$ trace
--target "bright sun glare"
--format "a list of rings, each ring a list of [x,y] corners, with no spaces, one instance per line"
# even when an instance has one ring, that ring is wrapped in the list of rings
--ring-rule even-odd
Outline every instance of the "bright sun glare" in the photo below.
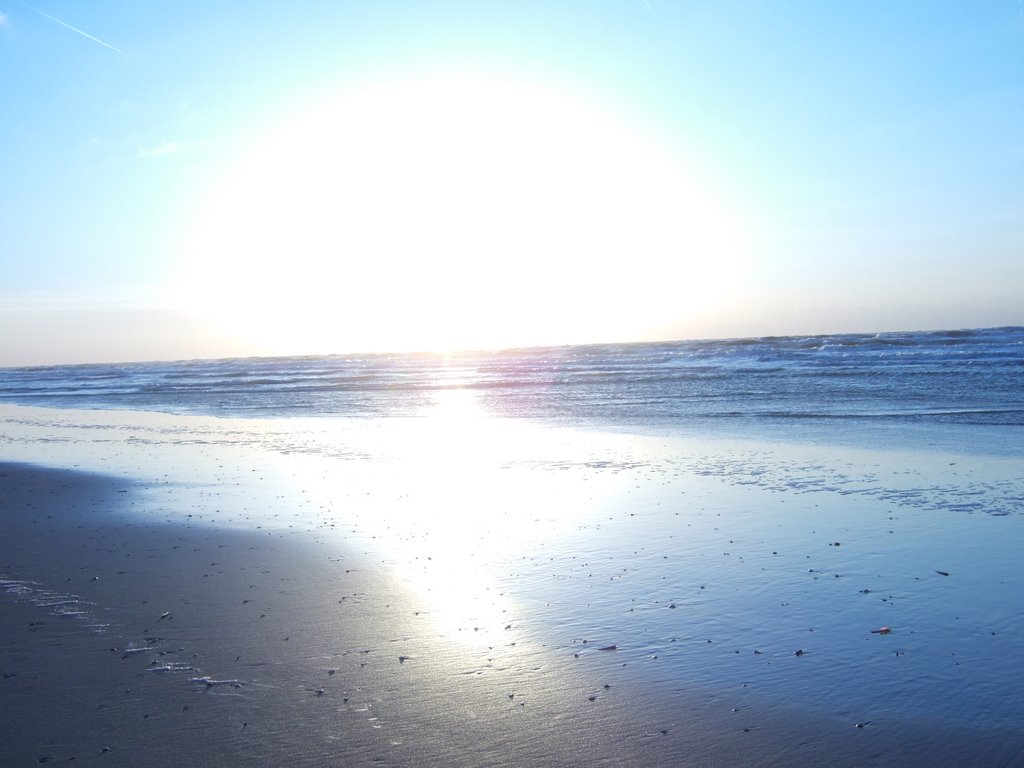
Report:
[[[254,146],[210,194],[193,226],[178,294],[212,331],[257,354],[459,349],[664,337],[721,301],[736,263],[737,227],[711,193],[681,161],[623,123],[567,95],[534,85],[491,77],[439,76],[376,83],[337,94],[307,113],[284,122]]]

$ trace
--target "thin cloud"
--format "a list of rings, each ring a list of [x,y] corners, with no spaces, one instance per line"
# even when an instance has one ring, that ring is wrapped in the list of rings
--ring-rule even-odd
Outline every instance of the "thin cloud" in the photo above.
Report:
[[[4,13],[0,10],[0,28],[6,27],[10,25],[9,17]]]
[[[167,155],[179,151],[182,147],[178,142],[170,141],[151,148],[146,148],[140,145],[138,148],[137,155],[140,159],[148,159]]]
[[[43,17],[52,21],[85,37],[118,53],[123,53],[123,51],[104,41],[86,32],[40,10],[26,4],[25,7]]]

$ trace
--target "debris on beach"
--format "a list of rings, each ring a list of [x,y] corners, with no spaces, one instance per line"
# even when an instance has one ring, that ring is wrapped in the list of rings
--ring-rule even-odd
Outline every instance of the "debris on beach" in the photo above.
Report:
[[[613,644],[611,645],[610,645],[598,648],[599,651],[613,651],[617,650],[617,645]]]
[[[940,570],[936,570],[935,572],[940,575],[946,576],[950,576],[949,572],[944,571]]]
[[[234,679],[217,680],[207,676],[191,678],[191,682],[205,685],[207,689],[217,686],[230,686],[238,689],[244,685],[241,681]]]
[[[891,633],[891,628],[887,627],[888,626],[883,626],[883,627],[876,629],[871,630],[871,633],[876,634],[881,634],[883,635]]]

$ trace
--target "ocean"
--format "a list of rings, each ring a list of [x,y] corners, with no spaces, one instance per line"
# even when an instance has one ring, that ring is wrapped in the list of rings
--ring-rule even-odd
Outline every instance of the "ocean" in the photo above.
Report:
[[[1024,426],[1024,326],[970,330],[807,336],[554,347],[446,354],[368,354],[33,367],[0,369],[0,402],[62,408],[147,410],[167,413],[249,418],[418,416],[452,391],[471,391],[478,406],[495,416],[548,420],[569,424],[672,426],[703,431],[803,429],[813,425],[826,431],[861,425],[923,424],[1010,427]]]

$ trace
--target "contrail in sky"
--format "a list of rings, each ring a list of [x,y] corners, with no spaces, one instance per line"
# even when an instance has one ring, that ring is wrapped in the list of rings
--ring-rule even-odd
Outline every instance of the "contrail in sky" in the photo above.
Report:
[[[651,14],[654,15],[654,11],[648,0],[643,0],[644,5],[645,5]]]
[[[123,51],[92,35],[38,9],[23,3],[25,7],[44,17],[81,35],[110,49],[118,53],[123,53]]]

